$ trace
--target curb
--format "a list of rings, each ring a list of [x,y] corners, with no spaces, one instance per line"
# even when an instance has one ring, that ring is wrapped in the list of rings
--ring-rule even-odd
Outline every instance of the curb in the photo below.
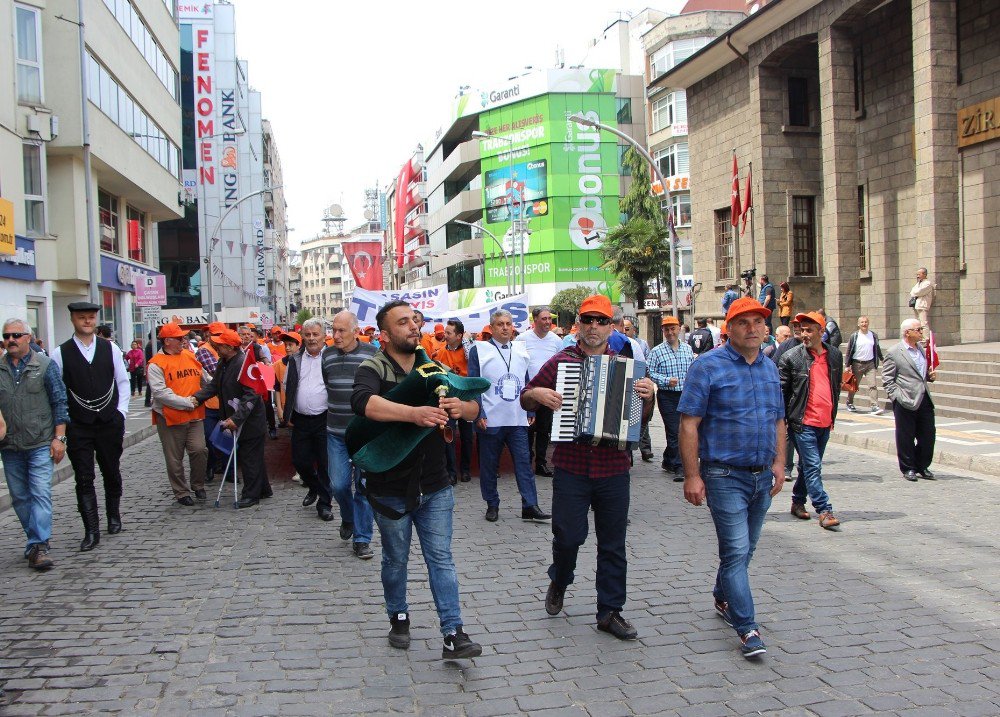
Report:
[[[123,440],[123,451],[141,442],[156,433],[156,425],[148,425],[137,431],[126,435]],[[54,472],[52,479],[52,488],[73,475],[72,465],[68,461]],[[11,499],[9,493],[4,485],[0,490],[0,513],[1,513],[11,508]]]
[[[958,454],[942,450],[935,450],[934,459],[932,464],[935,468],[942,466],[995,475],[1000,475],[1000,460],[983,456]],[[830,437],[830,442],[846,446],[874,451],[893,456],[897,455],[894,439],[889,440],[872,437],[861,437],[845,433],[831,432]]]

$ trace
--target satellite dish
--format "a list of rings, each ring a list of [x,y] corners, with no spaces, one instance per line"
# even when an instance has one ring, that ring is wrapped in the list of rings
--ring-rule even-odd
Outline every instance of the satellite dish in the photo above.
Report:
[[[374,212],[370,209],[366,209],[363,214],[363,215],[365,219],[370,221],[374,216]]]
[[[327,210],[328,215],[334,218],[338,218],[343,217],[344,213],[343,208],[337,204],[332,204]]]

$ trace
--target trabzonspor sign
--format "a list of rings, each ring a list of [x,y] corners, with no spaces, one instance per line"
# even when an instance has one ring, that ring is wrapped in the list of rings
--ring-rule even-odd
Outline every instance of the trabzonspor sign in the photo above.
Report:
[[[522,294],[509,297],[499,301],[452,311],[448,309],[448,295],[446,286],[432,288],[443,290],[443,302],[436,307],[427,304],[438,303],[436,299],[430,302],[418,296],[429,289],[401,292],[376,292],[356,288],[352,297],[349,310],[356,315],[360,326],[376,325],[375,318],[379,309],[386,303],[397,299],[407,301],[423,313],[427,323],[424,328],[425,333],[432,331],[434,323],[444,323],[450,319],[461,320],[469,331],[477,331],[484,325],[489,324],[489,317],[499,309],[505,309],[511,313],[515,328],[522,332],[530,328],[530,319],[526,295]]]

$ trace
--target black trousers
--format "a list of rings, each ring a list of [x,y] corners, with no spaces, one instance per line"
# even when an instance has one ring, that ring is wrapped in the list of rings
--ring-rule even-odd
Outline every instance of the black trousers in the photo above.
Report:
[[[929,467],[933,459],[936,432],[935,425],[934,407],[930,395],[926,394],[916,410],[908,410],[895,401],[892,404],[895,421],[895,436],[899,468],[902,473],[912,471],[920,473]]]
[[[459,470],[463,473],[469,472],[471,468],[471,461],[473,445],[473,430],[471,422],[462,420],[454,420],[450,422],[454,429],[456,422],[461,445],[460,450],[455,442],[446,447],[446,463],[449,476],[457,475]],[[457,462],[459,469],[456,469]]]
[[[328,455],[326,421],[326,413],[310,416],[293,411],[291,420],[293,424],[291,438],[292,459],[293,464],[303,483],[311,491],[315,491],[318,496],[316,505],[318,511],[330,510],[332,506],[331,484],[328,469]]]
[[[549,448],[553,417],[553,411],[545,406],[539,406],[535,412],[535,421],[529,428],[529,448],[532,460],[536,466],[547,464],[547,452]]]
[[[679,449],[679,414],[677,409],[681,395],[681,391],[659,390],[656,395],[657,405],[665,427],[666,446],[663,453],[662,466],[669,470],[680,470],[681,464]]]
[[[138,368],[129,372],[130,378],[130,392],[133,394],[140,394],[143,392],[144,380],[144,368]]]
[[[110,421],[90,424],[79,422],[71,422],[66,426],[67,444],[67,454],[74,469],[78,507],[83,508],[82,500],[93,495],[96,506],[95,475],[95,457],[102,474],[108,513],[117,516],[123,485],[120,469],[120,459],[123,451],[124,417],[116,410]]]
[[[261,498],[270,488],[265,462],[265,447],[266,433],[245,435],[241,434],[236,447],[237,452],[236,459],[242,478],[241,498]]]

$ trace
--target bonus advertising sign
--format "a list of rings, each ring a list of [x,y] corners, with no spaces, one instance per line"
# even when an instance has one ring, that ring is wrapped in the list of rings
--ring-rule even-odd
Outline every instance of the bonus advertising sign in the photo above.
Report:
[[[526,254],[526,283],[613,282],[614,278],[599,267],[603,260],[599,250],[608,229],[620,223],[618,150],[616,137],[568,120],[575,113],[615,127],[616,105],[613,93],[596,93],[547,94],[486,112],[480,116],[480,128],[494,137],[480,142],[483,182],[484,227],[502,239],[506,251]],[[486,259],[486,286],[503,286],[506,282],[506,267],[502,258]],[[510,219],[524,219],[531,234],[513,237]],[[484,237],[484,252],[488,257],[494,249],[491,239]],[[514,261],[511,271],[520,272],[520,261]]]

